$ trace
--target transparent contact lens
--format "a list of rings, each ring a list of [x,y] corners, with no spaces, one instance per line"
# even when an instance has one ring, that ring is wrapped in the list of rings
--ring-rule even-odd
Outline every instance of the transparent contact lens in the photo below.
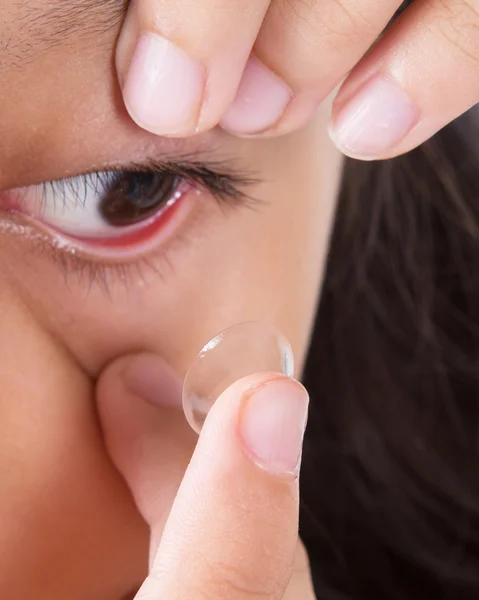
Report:
[[[231,327],[221,332],[205,345],[191,364],[186,375],[183,386],[183,408],[187,421],[194,430],[199,434],[210,409],[222,392],[236,381],[248,375],[263,372],[273,372],[285,374],[291,378],[294,374],[294,359],[292,349],[287,339],[271,325],[260,322],[245,322]]]

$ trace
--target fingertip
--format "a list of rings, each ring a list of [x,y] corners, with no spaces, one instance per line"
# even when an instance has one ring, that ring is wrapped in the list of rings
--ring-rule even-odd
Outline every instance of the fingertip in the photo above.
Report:
[[[166,136],[181,136],[195,133],[201,107],[206,83],[206,70],[200,63],[171,41],[155,33],[146,32],[139,35],[123,86],[123,96],[128,112],[135,122],[143,128],[157,135]]]
[[[254,56],[250,56],[246,66],[235,99],[226,112],[220,122],[221,127],[234,135],[247,137],[259,135],[273,129],[281,119],[294,96],[293,92],[285,82],[276,75]]]
[[[234,427],[242,451],[249,461],[262,469],[278,475],[298,477],[302,445],[308,414],[309,396],[302,384],[291,378],[278,373],[261,373],[242,378],[231,386],[220,396],[207,418],[202,433],[203,437],[211,436],[212,429],[217,438],[218,426]]]
[[[377,73],[367,81],[345,102],[341,102],[341,95],[337,98],[336,107],[329,128],[329,133],[332,140],[341,152],[348,156],[364,160],[371,160],[380,159],[393,152],[408,135],[419,120],[420,115],[419,110],[404,89],[389,77],[381,73]]]
[[[116,69],[125,107],[132,120],[141,128],[153,134],[165,137],[181,137],[195,134],[206,86],[206,68],[202,63],[173,41],[158,31],[151,16],[154,11],[152,7],[145,3],[133,2],[129,9],[118,40],[115,55]]]
[[[307,422],[309,397],[304,387],[294,380],[281,376],[256,387],[249,392],[243,400],[240,417],[239,425],[241,436],[246,452],[254,463],[270,472],[294,476],[298,476],[304,434]]]

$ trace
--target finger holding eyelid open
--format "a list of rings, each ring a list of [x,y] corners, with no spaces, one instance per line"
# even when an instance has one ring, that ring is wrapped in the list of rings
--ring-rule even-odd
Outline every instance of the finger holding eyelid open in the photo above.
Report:
[[[118,44],[116,63],[126,105],[133,120],[146,129],[158,135],[179,137],[207,130],[217,125],[234,98],[245,67],[271,0],[196,0],[184,3],[173,0],[132,0]]]

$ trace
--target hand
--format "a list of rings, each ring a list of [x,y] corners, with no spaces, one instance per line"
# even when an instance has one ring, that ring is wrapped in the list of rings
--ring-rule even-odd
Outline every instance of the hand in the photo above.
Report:
[[[180,385],[166,365],[152,354],[120,359],[107,368],[98,382],[97,395],[99,412],[109,452],[130,488],[137,506],[151,529],[150,573],[135,599],[140,600],[184,600],[188,598],[224,598],[230,600],[314,600],[306,553],[298,541],[298,470],[308,402],[307,394],[302,386],[293,380],[274,374],[255,375],[238,381],[221,396],[209,414],[190,463],[191,455],[196,439],[178,408]]]
[[[400,0],[196,0],[133,0],[118,44],[117,65],[126,105],[132,117],[140,126],[160,135],[183,136],[210,129],[219,124],[236,135],[278,135],[290,132],[305,124],[312,116],[321,102],[346,78],[334,103],[330,133],[343,153],[362,159],[386,158],[403,153],[417,146],[479,101],[479,0],[416,0],[376,44],[364,59],[360,59],[374,43],[401,4]]]

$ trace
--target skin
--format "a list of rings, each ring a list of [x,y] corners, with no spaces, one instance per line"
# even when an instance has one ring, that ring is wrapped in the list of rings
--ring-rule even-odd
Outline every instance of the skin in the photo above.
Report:
[[[151,570],[138,600],[218,595],[219,590],[229,598],[310,599],[312,594],[305,557],[297,543],[297,468],[279,471],[253,457],[243,432],[248,397],[274,376],[242,380],[225,392],[213,409],[188,467],[196,440],[178,411],[179,393],[168,389],[164,363],[180,379],[201,345],[225,326],[251,319],[272,322],[289,337],[296,355],[298,376],[304,361],[318,298],[342,161],[327,134],[329,100],[321,104],[378,35],[399,3],[387,2],[367,21],[368,3],[334,3],[326,29],[316,3],[257,2],[243,28],[230,27],[243,16],[237,5],[194,3],[198,14],[184,13],[176,2],[133,1],[121,35],[119,18],[111,27],[55,37],[56,18],[37,28],[35,17],[47,15],[45,2],[2,0],[0,75],[0,191],[166,155],[186,154],[232,160],[241,171],[253,168],[258,182],[249,192],[264,203],[220,211],[205,190],[190,198],[191,209],[172,234],[141,257],[122,259],[54,248],[40,226],[4,208],[0,241],[0,310],[5,344],[0,348],[1,474],[0,593],[6,597],[122,599],[131,596]],[[382,74],[413,101],[415,120],[411,129],[380,154],[341,149],[365,159],[392,156],[415,146],[477,101],[476,2],[417,3],[350,74],[333,106],[332,132],[337,144],[342,110],[372,75]],[[168,38],[203,65],[208,86],[205,105],[184,131],[162,131],[147,126],[130,107],[126,84],[136,40],[144,32]],[[234,98],[252,47],[258,58],[293,91],[294,100],[272,129],[260,132],[259,139],[240,139],[224,116]],[[440,66],[433,74],[436,84],[424,86],[428,51]],[[222,47],[235,49],[218,57],[214,50],[229,30],[236,33]],[[301,393],[290,379],[276,396]],[[327,74],[314,60],[329,55]],[[416,24],[429,24],[423,36]],[[195,133],[187,141],[176,138]]]
[[[222,132],[215,139],[215,156],[232,158],[245,169],[255,167],[259,183],[249,192],[265,202],[252,210],[239,207],[221,211],[205,191],[199,196],[188,219],[171,238],[148,253],[149,267],[143,266],[139,276],[132,258],[126,283],[108,261],[103,261],[109,288],[89,280],[80,261],[67,259],[66,276],[48,243],[36,243],[37,225],[22,234],[23,217],[3,213],[0,241],[0,310],[4,343],[0,345],[1,417],[0,454],[0,563],[0,596],[13,598],[121,600],[140,586],[147,573],[149,531],[134,500],[107,449],[96,411],[95,381],[106,366],[119,356],[145,350],[161,355],[180,377],[203,342],[228,325],[251,319],[271,321],[288,336],[296,353],[298,374],[306,354],[322,273],[342,160],[328,138],[326,104],[307,128],[279,141],[241,140]],[[103,36],[101,46],[80,35],[52,48],[38,46],[38,51],[19,62],[12,50],[24,42],[18,20],[23,9],[15,0],[1,0],[2,16],[0,39],[8,39],[12,53],[2,52],[0,76],[0,191],[32,184],[159,154],[165,149],[163,140],[134,126],[123,105],[112,59],[118,27]],[[191,432],[185,431],[168,445],[175,476],[182,474],[193,447]],[[188,152],[196,152],[196,144],[210,145],[209,133],[188,145]],[[160,489],[165,495],[161,520],[169,513],[171,491]],[[44,1],[36,0],[30,4],[43,11]]]

